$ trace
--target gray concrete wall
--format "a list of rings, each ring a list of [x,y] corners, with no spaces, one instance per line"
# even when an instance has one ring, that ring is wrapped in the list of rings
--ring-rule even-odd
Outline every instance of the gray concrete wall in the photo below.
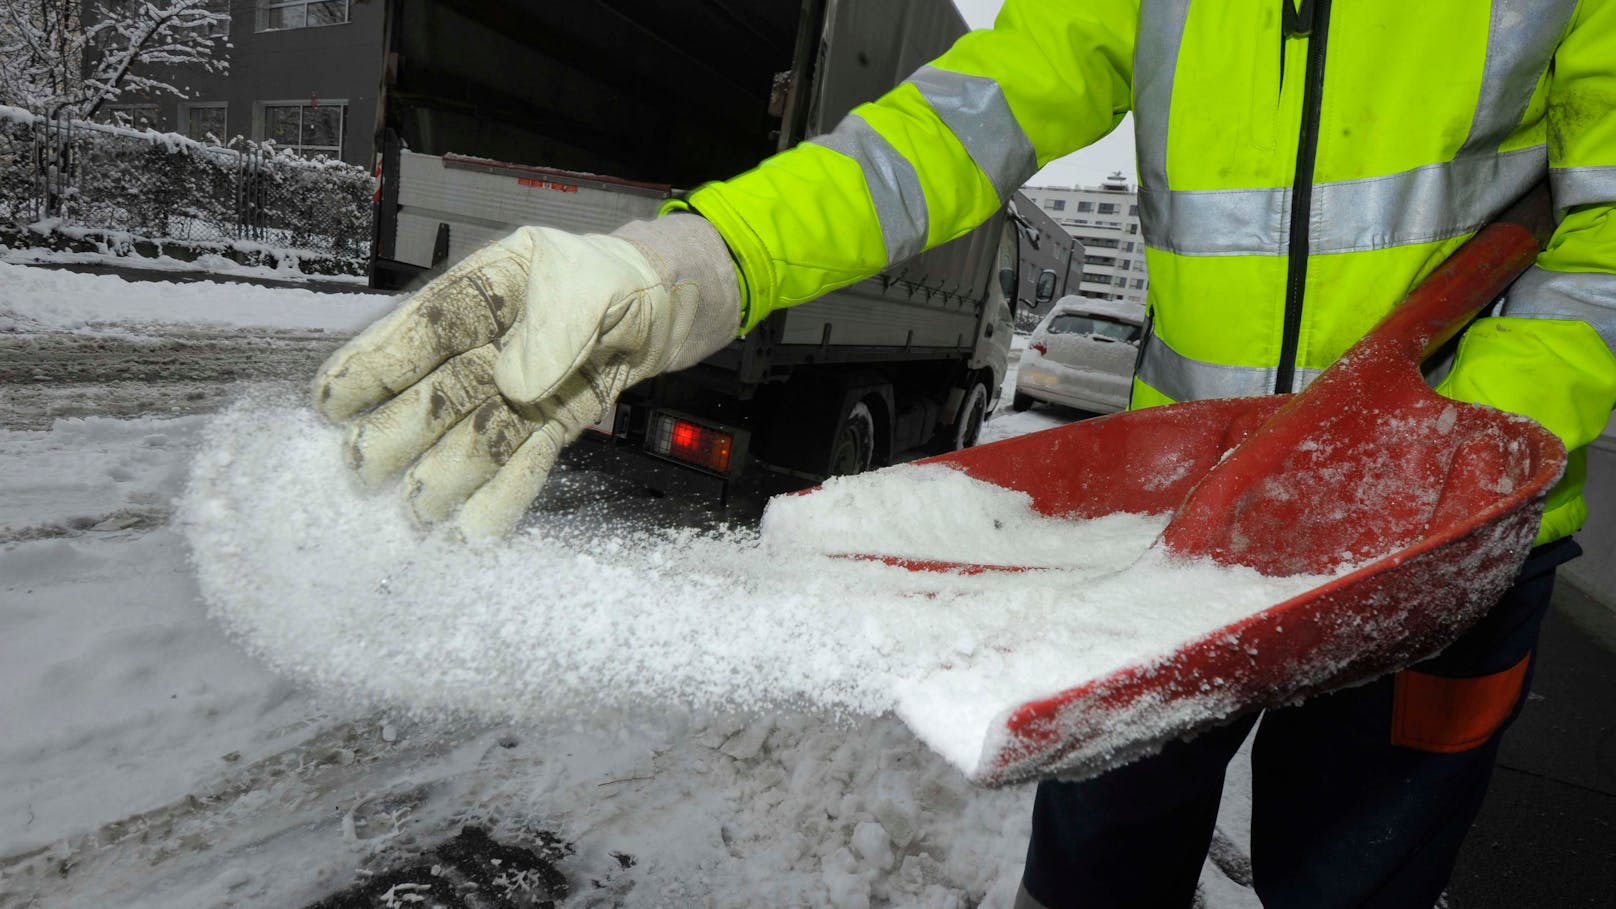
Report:
[[[385,5],[381,0],[352,0],[347,24],[258,32],[257,0],[232,0],[230,72],[223,76],[187,72],[178,76],[176,81],[191,88],[189,101],[162,100],[163,128],[184,132],[183,108],[186,103],[226,102],[228,133],[257,139],[264,137],[261,106],[265,102],[347,102],[342,159],[367,166],[372,162],[373,141],[377,120],[377,102],[383,67],[383,21]]]
[[[1602,438],[1590,449],[1587,493],[1590,510],[1589,520],[1577,537],[1585,554],[1562,569],[1562,575],[1585,592],[1611,609],[1616,611],[1616,419],[1612,419]]]

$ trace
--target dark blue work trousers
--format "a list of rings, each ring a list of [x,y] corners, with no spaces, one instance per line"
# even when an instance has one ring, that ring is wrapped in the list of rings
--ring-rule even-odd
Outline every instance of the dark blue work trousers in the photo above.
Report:
[[[1433,907],[1446,885],[1463,839],[1482,803],[1503,732],[1526,699],[1541,620],[1549,604],[1556,567],[1581,551],[1566,539],[1534,550],[1512,588],[1482,620],[1436,657],[1366,685],[1338,691],[1262,714],[1252,750],[1252,869],[1255,888],[1266,909],[1416,908]],[[1212,837],[1227,764],[1258,719],[1255,714],[1093,779],[1077,782],[1045,781],[1036,792],[1031,840],[1017,909],[1189,909]]]

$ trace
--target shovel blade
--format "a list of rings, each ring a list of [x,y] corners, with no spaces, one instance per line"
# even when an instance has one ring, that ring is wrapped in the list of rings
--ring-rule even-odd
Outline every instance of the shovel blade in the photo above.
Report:
[[[1553,435],[1529,420],[1411,389],[1407,400],[1386,397],[1408,423],[1393,450],[1366,460],[1360,446],[1385,446],[1382,416],[1370,411],[1331,426],[1341,437],[1288,465],[1289,496],[1259,493],[1239,519],[1217,522],[1216,533],[1225,540],[1256,520],[1259,531],[1295,543],[1274,559],[1303,565],[1341,546],[1364,547],[1374,555],[1319,587],[1162,654],[1145,654],[1123,669],[1005,709],[986,735],[972,780],[993,786],[1049,777],[1080,778],[1103,772],[1250,711],[1292,703],[1308,695],[1370,680],[1440,650],[1480,617],[1512,582],[1535,537],[1545,495],[1563,470],[1564,449]],[[1289,397],[1262,397],[1177,404],[1086,421],[930,459],[988,482],[1023,491],[1042,514],[1089,520],[1116,512],[1171,514],[1205,478],[1228,468],[1227,454],[1261,425],[1266,438]],[[1358,496],[1353,472],[1384,479],[1376,496]],[[1399,479],[1408,473],[1428,478],[1437,492],[1413,494]]]

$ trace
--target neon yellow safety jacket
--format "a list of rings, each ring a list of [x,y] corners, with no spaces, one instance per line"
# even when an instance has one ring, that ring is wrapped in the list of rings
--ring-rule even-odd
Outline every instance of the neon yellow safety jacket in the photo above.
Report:
[[[1134,111],[1152,324],[1135,381],[1132,406],[1294,390],[1331,363],[1462,242],[1548,171],[1560,223],[1551,243],[1494,314],[1471,325],[1439,392],[1532,417],[1562,438],[1572,456],[1567,476],[1550,495],[1539,542],[1568,535],[1584,522],[1585,447],[1601,433],[1616,394],[1616,0],[1299,0],[1008,0],[993,29],[973,32],[883,98],[857,108],[831,132],[778,155],[732,180],[705,185],[677,204],[708,217],[730,245],[743,285],[743,329],[778,308],[809,300],[962,234],[987,218],[1044,163],[1101,138]]]

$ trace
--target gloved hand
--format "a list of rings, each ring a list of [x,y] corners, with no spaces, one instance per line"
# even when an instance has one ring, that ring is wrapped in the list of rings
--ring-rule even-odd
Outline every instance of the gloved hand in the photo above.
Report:
[[[452,518],[469,539],[508,533],[540,490],[562,447],[603,416],[626,388],[655,374],[691,366],[734,339],[741,319],[737,276],[725,242],[705,220],[695,215],[673,215],[652,221],[632,223],[610,235],[579,236],[547,228],[525,227],[469,256],[330,356],[313,384],[317,408],[332,421],[349,423],[345,447],[349,463],[365,483],[376,486],[406,470],[403,489],[411,514],[424,525]]]

